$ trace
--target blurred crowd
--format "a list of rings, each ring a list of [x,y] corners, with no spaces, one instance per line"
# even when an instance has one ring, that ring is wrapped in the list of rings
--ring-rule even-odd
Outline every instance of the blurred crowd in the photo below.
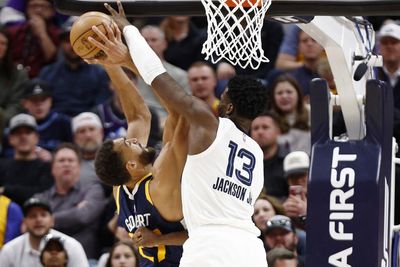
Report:
[[[130,266],[137,266],[137,252],[124,229],[117,226],[112,188],[100,183],[94,169],[94,158],[103,141],[125,136],[127,127],[121,104],[105,71],[100,66],[87,64],[75,54],[69,41],[69,34],[74,18],[57,13],[51,0],[9,0],[1,1],[0,22],[0,134],[1,141],[0,174],[0,262],[2,267],[21,266],[46,266],[56,259],[60,266],[116,266],[124,260]],[[326,79],[331,93],[336,94],[335,83],[323,48],[307,34],[294,25],[284,25],[267,19],[262,29],[263,50],[271,62],[262,64],[259,69],[241,69],[223,61],[213,65],[205,60],[200,50],[206,38],[206,17],[175,16],[165,17],[134,18],[131,22],[140,28],[143,36],[162,61],[169,74],[189,93],[205,101],[217,116],[219,99],[229,79],[238,74],[253,75],[262,82],[268,94],[268,109],[251,123],[251,136],[264,151],[264,190],[255,203],[254,222],[261,231],[270,266],[304,266],[307,222],[307,184],[311,150],[309,93],[310,81],[315,78]],[[375,50],[383,56],[384,66],[375,70],[378,77],[394,89],[395,114],[394,135],[399,141],[400,133],[400,27],[397,18],[375,17],[370,19],[377,33]],[[127,72],[142,94],[152,113],[150,145],[160,152],[163,128],[167,112],[141,78]],[[339,107],[334,114],[335,121],[334,136],[347,135]],[[396,215],[396,224],[400,221]]]

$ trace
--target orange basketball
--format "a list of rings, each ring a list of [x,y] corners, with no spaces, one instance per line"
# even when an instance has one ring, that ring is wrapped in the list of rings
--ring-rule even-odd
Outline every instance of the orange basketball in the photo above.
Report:
[[[100,42],[100,39],[91,28],[96,25],[99,29],[99,30],[106,34],[106,30],[102,23],[105,23],[111,26],[112,25],[112,21],[111,17],[105,14],[100,12],[92,11],[83,14],[76,20],[72,26],[70,34],[70,42],[75,53],[84,59],[94,58],[98,58],[104,56],[104,52],[97,48],[92,43],[88,41],[88,37],[91,37]]]

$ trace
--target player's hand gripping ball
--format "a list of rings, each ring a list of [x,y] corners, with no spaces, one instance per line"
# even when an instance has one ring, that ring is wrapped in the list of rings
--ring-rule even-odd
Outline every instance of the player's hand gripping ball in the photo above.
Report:
[[[107,33],[103,23],[107,24],[111,27],[113,23],[111,17],[106,14],[100,12],[92,11],[83,14],[76,20],[72,26],[70,34],[70,42],[74,51],[78,55],[83,59],[98,59],[106,56],[103,51],[98,48],[91,43],[88,39],[88,37],[91,37],[99,42],[103,42],[92,29],[92,26],[97,26],[99,30],[103,32],[106,36]]]

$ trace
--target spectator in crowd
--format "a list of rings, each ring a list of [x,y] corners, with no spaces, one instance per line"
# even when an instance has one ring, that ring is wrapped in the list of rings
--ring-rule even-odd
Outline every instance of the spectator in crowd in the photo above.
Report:
[[[197,61],[190,66],[188,70],[188,76],[190,88],[193,95],[199,98],[208,104],[213,112],[215,116],[218,116],[218,106],[220,101],[215,95],[215,90],[217,83],[217,79],[216,74],[213,68],[209,64],[204,61]]]
[[[163,64],[169,74],[189,93],[190,89],[188,82],[187,72],[182,69],[167,62],[164,57],[164,53],[168,46],[165,34],[160,28],[156,26],[152,26],[148,25],[141,29],[141,33],[149,45],[162,61]],[[148,106],[156,111],[161,120],[161,125],[164,125],[165,120],[167,116],[167,112],[147,84],[140,78],[137,85]]]
[[[271,218],[276,215],[285,215],[285,211],[282,205],[277,198],[268,195],[263,192],[262,192],[255,202],[254,207],[254,213],[252,217],[255,224],[261,231],[263,233],[266,229],[267,221]]]
[[[24,266],[33,267],[42,267],[40,260],[40,252],[44,245],[44,237],[49,234],[56,237],[60,237],[64,239],[64,246],[69,256],[69,259],[67,267],[89,267],[88,262],[84,251],[81,244],[73,238],[53,229],[54,219],[49,203],[36,198],[30,198],[25,203],[23,207],[24,217],[24,224],[26,228],[26,233],[5,244],[0,252],[0,262],[2,267],[20,267]]]
[[[3,25],[15,23],[20,23],[26,20],[25,13],[24,14],[25,8],[26,0],[10,0],[6,1],[3,1],[4,6],[1,7],[0,12],[0,25]]]
[[[117,241],[112,247],[109,253],[106,253],[103,257],[101,265],[99,260],[99,267],[139,267],[139,256],[137,251],[134,247],[133,243],[129,239],[121,241]]]
[[[283,204],[284,209],[287,216],[291,217],[292,221],[297,225],[295,226],[305,229],[305,220],[307,213],[307,190],[308,176],[310,164],[310,159],[307,153],[303,151],[294,151],[287,155],[284,160],[284,173],[289,185],[289,196]]]
[[[202,46],[206,38],[206,31],[197,28],[192,24],[189,16],[169,16],[164,19],[161,24],[161,28],[164,31],[168,44],[167,48],[164,53],[165,59],[168,62],[182,69],[187,70],[191,64],[199,60],[203,60],[204,57],[201,53]]]
[[[267,194],[275,197],[282,201],[288,196],[288,186],[287,182],[284,178],[283,169],[283,161],[288,152],[287,148],[278,144],[278,138],[281,134],[280,119],[278,115],[272,112],[267,111],[254,119],[251,124],[251,136],[259,145],[263,151],[264,155],[264,189]]]
[[[4,6],[1,8],[0,13],[0,25],[8,25],[21,23],[25,21],[26,21],[26,14],[24,13],[26,6],[26,0],[2,0],[4,1],[0,1],[0,8],[1,6],[1,2],[6,2]],[[69,18],[67,15],[59,14],[61,13],[56,13],[56,18],[57,22],[61,24],[62,23]]]
[[[397,24],[389,22],[381,27],[378,34],[380,50],[383,60],[383,67],[376,68],[377,78],[386,82],[387,86],[393,87],[394,115],[394,127],[393,134],[397,142],[400,142],[400,66],[400,26]],[[395,224],[400,224],[400,209],[396,208],[395,217]],[[400,204],[400,195],[396,189],[395,200],[396,206]],[[396,184],[395,188],[400,188],[400,178],[396,177]],[[400,174],[400,169],[398,165],[396,167],[396,174]]]
[[[277,248],[285,248],[293,252],[296,256],[299,262],[299,266],[304,266],[304,257],[298,253],[298,248],[299,238],[293,225],[289,217],[281,215],[276,215],[270,219],[267,223],[267,227],[265,231],[264,240],[266,246],[268,251]]]
[[[394,118],[395,120],[394,136],[399,143],[400,141],[400,78],[400,26],[394,23],[389,23],[384,25],[383,25],[378,34],[380,50],[383,60],[383,67],[376,68],[377,72],[377,76],[380,80],[385,81],[387,85],[393,88],[393,95],[395,110]]]
[[[304,97],[308,99],[310,92],[310,84],[311,80],[315,78],[319,78],[317,71],[318,62],[321,58],[322,54],[324,50],[322,46],[318,43],[310,36],[302,30],[299,33],[299,53],[301,53],[303,57],[303,62],[302,66],[294,69],[290,73],[296,80],[299,84],[302,91]]]
[[[51,176],[50,164],[41,160],[38,155],[38,151],[37,147],[39,138],[36,121],[31,115],[25,114],[18,114],[10,120],[8,141],[14,150],[14,154],[13,158],[6,158],[0,159],[0,173],[2,174],[0,178],[0,193],[8,197],[20,205],[21,205],[34,194],[42,191],[48,188],[53,184],[53,180]]]
[[[22,105],[28,113],[34,117],[38,126],[38,130],[40,137],[38,146],[49,151],[54,151],[59,144],[65,142],[71,142],[72,140],[71,119],[66,115],[53,111],[51,111],[52,101],[51,91],[49,85],[44,82],[37,80],[32,80],[25,85],[25,89],[24,97],[22,101]]]
[[[275,66],[278,70],[289,71],[301,67],[303,64],[301,59],[301,55],[298,54],[298,50],[299,36],[300,28],[296,25],[288,25],[286,29],[282,43],[276,60]]]
[[[20,105],[20,101],[23,95],[23,84],[28,80],[28,76],[25,70],[21,68],[16,67],[12,61],[11,55],[12,51],[10,44],[10,36],[5,29],[0,29],[0,139],[1,139],[4,127],[10,118],[18,113]]]
[[[82,157],[82,161],[80,163],[80,173],[81,181],[85,183],[94,183],[98,184],[100,181],[97,176],[94,169],[94,161],[97,151],[101,147],[103,140],[104,135],[103,130],[102,124],[99,117],[95,114],[91,112],[83,112],[78,115],[72,119],[72,123],[73,135],[74,142],[78,148]]]
[[[30,79],[36,77],[44,66],[54,61],[57,53],[57,47],[59,44],[59,37],[60,29],[54,22],[55,9],[51,0],[27,0],[25,12],[28,20],[20,24],[8,27],[8,30],[11,36],[10,45],[12,48],[12,54],[13,62],[20,64],[29,72]]]
[[[291,251],[287,249],[283,248],[275,248],[271,250],[267,253],[267,255],[268,267],[296,267],[298,266],[298,262],[295,254]]]
[[[111,80],[108,88],[112,91],[112,96],[105,102],[96,106],[92,111],[97,114],[101,120],[103,126],[104,134],[104,139],[108,140],[109,139],[111,140],[123,137],[126,137],[127,131],[127,124],[122,108],[121,103],[116,93],[115,94],[116,89],[115,85]],[[155,148],[156,150],[160,150],[161,144],[161,137],[162,135],[160,118],[156,110],[150,107],[151,117],[151,126],[149,139],[148,144],[151,147]],[[124,69],[124,71],[136,86],[138,81],[135,74],[128,70]],[[146,103],[150,106],[152,104]]]
[[[21,234],[21,225],[23,218],[23,214],[20,206],[4,195],[0,195],[0,251],[4,244],[17,237]]]
[[[78,149],[71,144],[66,143],[61,145],[55,150],[52,168],[55,184],[52,188],[42,193],[34,195],[40,199],[49,202],[51,207],[54,212],[54,228],[77,239],[82,245],[90,261],[94,263],[99,255],[98,240],[97,232],[98,228],[98,221],[105,204],[103,191],[100,185],[84,183],[80,180],[80,154]]]
[[[63,30],[60,36],[61,42],[61,55],[56,62],[44,68],[39,75],[40,79],[52,85],[53,110],[60,113],[65,114],[71,117],[75,116],[82,112],[90,110],[96,105],[104,102],[110,95],[108,87],[108,77],[104,70],[100,66],[90,65],[86,64],[73,50],[69,40],[70,26],[67,25]]]
[[[40,256],[40,261],[43,265],[43,267],[66,267],[68,263],[68,254],[63,244],[64,240],[58,237],[54,237],[50,236],[46,236],[46,242],[43,249],[42,250]]]
[[[285,129],[279,139],[280,143],[289,146],[290,151],[294,151],[301,150],[309,153],[311,148],[310,124],[309,117],[309,111],[305,105],[303,99],[302,91],[298,83],[291,75],[284,74],[277,77],[272,83],[269,90],[271,105],[271,110],[277,113],[280,117],[283,123],[283,128]]]

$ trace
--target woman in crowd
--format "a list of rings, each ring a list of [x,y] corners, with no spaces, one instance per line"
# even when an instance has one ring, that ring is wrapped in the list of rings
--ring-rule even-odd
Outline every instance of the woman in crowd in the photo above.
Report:
[[[297,81],[293,77],[288,74],[282,74],[274,79],[269,89],[270,97],[270,109],[278,114],[281,118],[285,128],[289,129],[280,136],[279,141],[280,144],[289,146],[290,151],[294,151],[301,150],[309,153],[311,146],[309,111],[304,102],[302,91]]]
[[[264,193],[261,193],[259,197],[257,199],[255,203],[254,209],[254,213],[252,217],[254,222],[259,229],[263,232],[266,228],[266,222],[271,218],[276,215],[284,215],[285,213],[283,207],[279,201],[274,197],[268,195]]]
[[[106,264],[105,267],[122,267],[120,266],[129,267],[138,267],[139,265],[139,260],[138,262],[139,257],[137,252],[133,246],[133,243],[129,240],[122,240],[124,241],[119,241],[114,244],[110,251],[108,259]]]

